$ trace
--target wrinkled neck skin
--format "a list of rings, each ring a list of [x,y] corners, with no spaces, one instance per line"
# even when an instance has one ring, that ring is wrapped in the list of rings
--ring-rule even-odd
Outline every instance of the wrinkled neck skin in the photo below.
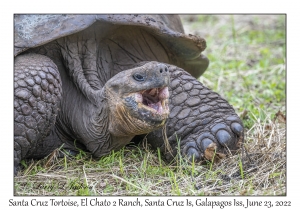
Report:
[[[93,113],[89,113],[90,117],[85,124],[86,125],[84,129],[89,130],[89,132],[94,134],[91,139],[87,137],[88,145],[93,145],[89,149],[93,154],[94,156],[99,157],[107,154],[111,151],[120,149],[124,146],[130,142],[135,135],[134,132],[127,132],[132,129],[126,127],[126,125],[116,118],[116,113],[114,113],[112,107],[117,107],[117,103],[115,104],[111,102],[108,98],[107,93],[106,86],[104,86],[101,91],[101,94],[97,96],[102,99],[100,105],[96,108],[94,107]],[[120,130],[123,131],[120,136]],[[93,142],[90,140],[93,139]]]
[[[110,142],[111,138],[107,128],[107,126],[109,115],[108,111],[107,102],[105,98],[105,93],[104,89],[97,91],[97,101],[100,102],[96,105],[88,99],[76,88],[70,84],[69,88],[64,89],[64,100],[61,104],[61,110],[57,118],[57,126],[58,134],[61,140],[68,146],[69,146],[72,150],[74,146],[80,148],[85,148],[92,153],[95,157],[99,157],[103,155],[108,154],[110,147]]]
[[[105,87],[97,92],[97,101],[100,102],[96,105],[81,94],[79,96],[73,97],[72,90],[69,90],[69,94],[67,94],[65,99],[68,103],[63,103],[57,121],[60,138],[68,145],[72,148],[72,144],[69,140],[75,140],[75,147],[79,147],[83,144],[85,148],[92,153],[94,157],[100,157],[106,155],[112,150],[118,150],[130,142],[134,135],[130,134],[120,135],[115,128],[120,126],[117,126],[114,114],[111,111],[106,95]]]
[[[108,107],[109,107],[108,111],[109,115],[108,117],[109,121],[108,125],[108,129],[112,139],[111,140],[117,144],[125,144],[120,146],[123,146],[131,141],[134,136],[137,135],[151,132],[153,129],[148,128],[148,124],[142,121],[132,117],[132,115],[127,111],[122,102],[122,99],[117,94],[113,92],[105,85],[106,90],[107,102]]]

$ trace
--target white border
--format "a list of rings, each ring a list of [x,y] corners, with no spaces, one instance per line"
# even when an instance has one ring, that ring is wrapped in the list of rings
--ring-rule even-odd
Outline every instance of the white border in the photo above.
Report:
[[[116,13],[169,13],[173,14],[182,13],[255,13],[287,13],[287,95],[289,98],[287,105],[287,122],[288,126],[287,131],[288,160],[287,169],[288,178],[287,183],[287,196],[279,197],[248,197],[248,199],[261,200],[270,200],[274,202],[278,200],[288,200],[292,201],[292,209],[296,209],[299,204],[299,182],[297,178],[299,173],[299,158],[297,155],[300,148],[299,144],[300,140],[296,132],[298,129],[300,115],[299,112],[300,108],[299,99],[299,62],[299,33],[300,18],[298,9],[299,5],[290,1],[261,0],[243,1],[239,0],[201,1],[159,1],[155,0],[145,1],[132,1],[126,0],[118,2],[114,0],[104,1],[64,1],[59,0],[46,1],[38,0],[34,1],[24,0],[15,0],[1,5],[1,34],[0,32],[1,44],[0,56],[1,62],[1,80],[0,84],[1,98],[1,102],[0,115],[2,119],[0,127],[1,133],[1,152],[0,165],[1,169],[0,198],[0,203],[1,209],[7,209],[9,204],[9,199],[13,199],[13,142],[13,45],[13,14],[16,13]],[[209,197],[210,200],[233,200],[234,198],[246,201],[247,197]],[[35,199],[48,200],[52,197],[34,197]],[[106,197],[107,200],[112,200],[119,199],[122,197]],[[80,201],[81,197],[70,197],[73,199]],[[171,197],[179,199],[186,199],[186,197]],[[122,207],[126,209],[134,209],[131,207]],[[191,201],[198,198],[190,197]],[[67,209],[72,207],[62,207],[60,208]],[[30,201],[30,197],[23,198]],[[166,196],[160,199],[168,199]],[[154,207],[156,208],[167,208],[166,207]],[[145,200],[146,196],[140,199]],[[20,209],[15,206],[14,209]],[[84,208],[83,206],[76,209]]]

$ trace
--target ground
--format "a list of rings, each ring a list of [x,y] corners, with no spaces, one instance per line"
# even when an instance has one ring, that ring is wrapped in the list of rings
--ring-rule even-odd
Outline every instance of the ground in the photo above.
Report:
[[[145,141],[137,146],[131,145],[117,152],[113,152],[97,161],[93,159],[90,154],[82,152],[74,158],[57,158],[53,155],[38,161],[21,161],[25,168],[15,179],[15,195],[22,195],[286,195],[286,65],[286,15],[181,15],[186,33],[196,34],[206,39],[207,43],[207,48],[204,53],[210,60],[210,65],[207,71],[198,79],[204,84],[220,94],[232,104],[238,114],[242,119],[245,126],[245,149],[248,155],[240,153],[222,161],[216,164],[208,163],[203,165],[193,164],[188,164],[179,156],[174,164],[170,165],[163,161],[159,151],[152,151]]]

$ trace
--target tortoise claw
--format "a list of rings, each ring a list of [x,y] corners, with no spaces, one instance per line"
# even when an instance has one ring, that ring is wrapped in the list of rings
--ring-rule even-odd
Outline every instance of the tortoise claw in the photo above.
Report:
[[[242,135],[243,131],[243,127],[241,126],[242,125],[236,122],[235,122],[231,124],[231,128],[235,134],[240,135],[238,136]]]
[[[195,162],[199,162],[201,159],[201,157],[198,150],[196,148],[190,147],[187,152],[187,156],[189,160],[189,161],[193,161],[194,160]]]
[[[225,130],[220,130],[216,133],[216,137],[218,141],[221,145],[225,147],[231,144],[232,140],[233,140],[229,133]]]
[[[191,161],[194,159],[194,161],[198,162],[201,158],[201,156],[197,148],[197,146],[195,142],[188,142],[185,146],[183,150],[183,154],[186,154],[183,156],[187,157],[188,160]]]
[[[200,146],[203,152],[204,151],[210,146],[208,145],[210,145],[214,142],[210,139],[208,138],[206,138],[202,140]]]
[[[204,153],[204,157],[209,160],[212,160],[216,149],[216,145],[211,139],[207,138],[206,138],[202,140],[200,146]]]
[[[243,127],[238,118],[234,116],[230,116],[225,120],[221,120],[215,121],[215,123],[209,126],[203,131],[199,135],[194,134],[190,136],[187,143],[182,142],[182,146],[184,147],[183,154],[190,159],[194,156],[194,161],[200,161],[204,159],[211,160],[215,162],[226,157],[226,153],[230,150],[233,154],[239,148],[238,143],[240,138],[243,134]]]

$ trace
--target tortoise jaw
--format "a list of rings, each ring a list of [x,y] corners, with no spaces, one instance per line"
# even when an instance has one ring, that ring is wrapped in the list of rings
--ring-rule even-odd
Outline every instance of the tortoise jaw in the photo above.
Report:
[[[167,116],[169,113],[169,108],[168,104],[169,94],[168,87],[163,87],[159,88],[155,88],[139,91],[141,92],[135,93],[135,100],[138,104],[139,109],[144,109],[151,112],[151,113],[155,115],[159,115],[162,117]]]
[[[119,102],[115,103],[110,107],[112,115],[111,116],[110,132],[116,136],[132,136],[144,134],[151,132],[156,129],[161,128],[165,123],[169,115],[169,108],[168,104],[169,94],[168,87],[162,87],[158,88],[153,88],[132,93],[128,94],[123,98],[121,103]]]

